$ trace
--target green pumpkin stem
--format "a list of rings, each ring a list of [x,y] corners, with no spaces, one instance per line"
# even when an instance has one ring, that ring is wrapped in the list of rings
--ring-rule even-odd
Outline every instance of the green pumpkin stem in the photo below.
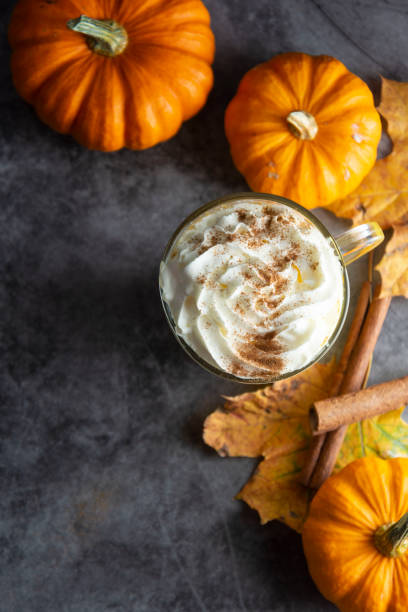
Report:
[[[393,558],[402,556],[408,550],[408,511],[396,523],[384,524],[378,528],[374,535],[375,546],[384,556]]]
[[[123,52],[127,45],[128,41],[127,33],[123,26],[111,20],[99,20],[88,17],[82,14],[79,18],[69,20],[66,25],[70,29],[74,31],[85,35],[89,46],[94,52],[104,56],[113,57],[118,55]]]

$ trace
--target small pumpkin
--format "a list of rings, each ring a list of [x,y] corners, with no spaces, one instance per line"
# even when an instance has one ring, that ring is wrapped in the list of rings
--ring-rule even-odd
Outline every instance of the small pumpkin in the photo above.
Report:
[[[14,83],[21,96],[33,106],[41,119],[58,132],[70,134],[86,147],[110,152],[121,148],[144,149],[173,136],[185,120],[193,116],[204,104],[213,83],[211,65],[214,55],[214,37],[209,25],[209,13],[200,0],[62,0],[20,0],[13,13],[9,29],[9,40],[13,50],[11,64]]]
[[[302,535],[304,550],[311,576],[322,594],[344,612],[406,612],[408,603],[408,458],[398,458],[384,460],[374,456],[354,461],[337,474],[329,478],[320,488],[312,502]]]
[[[225,129],[233,160],[237,168],[244,176],[252,190],[285,196],[308,208],[325,205],[348,194],[355,189],[374,164],[381,133],[381,120],[375,108],[372,93],[364,82],[352,73],[337,59],[326,56],[312,56],[300,53],[285,53],[251,69],[241,80],[237,93],[228,105],[225,116]]]

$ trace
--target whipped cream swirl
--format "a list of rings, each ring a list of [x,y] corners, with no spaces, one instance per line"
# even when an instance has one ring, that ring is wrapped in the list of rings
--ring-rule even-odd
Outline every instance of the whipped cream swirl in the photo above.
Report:
[[[176,331],[203,360],[240,378],[274,378],[304,367],[317,355],[333,333],[338,323],[344,298],[342,269],[338,256],[330,242],[306,217],[285,205],[267,201],[263,202],[247,200],[220,205],[202,214],[182,231],[161,267],[160,282],[163,299],[167,302],[176,326]]]

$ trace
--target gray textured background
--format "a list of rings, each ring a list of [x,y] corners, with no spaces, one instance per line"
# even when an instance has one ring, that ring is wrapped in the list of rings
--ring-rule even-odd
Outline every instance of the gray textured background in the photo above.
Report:
[[[3,0],[0,77],[1,126],[0,293],[2,315],[0,453],[1,482],[0,565],[0,611],[95,612],[105,611],[313,612],[334,610],[317,592],[307,573],[299,536],[277,522],[260,527],[256,513],[232,498],[249,476],[256,462],[244,459],[221,459],[201,442],[202,419],[218,404],[220,395],[240,392],[244,388],[213,377],[188,360],[168,330],[158,299],[157,276],[160,255],[170,234],[185,215],[207,200],[247,187],[231,162],[223,132],[223,112],[245,70],[279,52],[293,50],[334,55],[378,90],[378,75],[408,81],[408,3],[404,0],[318,0],[206,0],[216,38],[215,87],[203,112],[185,124],[175,139],[143,152],[122,151],[110,155],[89,151],[47,128],[17,95],[11,83],[6,32],[13,2]],[[407,374],[408,303],[395,299],[376,350],[371,382]],[[354,294],[365,271],[364,261],[351,269]],[[333,229],[332,216],[324,215]]]

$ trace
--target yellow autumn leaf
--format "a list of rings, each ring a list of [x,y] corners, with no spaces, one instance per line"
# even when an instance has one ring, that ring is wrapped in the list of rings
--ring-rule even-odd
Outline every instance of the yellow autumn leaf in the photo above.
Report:
[[[351,218],[354,224],[372,220],[377,221],[383,229],[393,228],[393,235],[377,268],[380,273],[382,282],[381,297],[388,295],[408,297],[408,83],[394,81],[382,78],[381,105],[377,108],[386,121],[388,132],[393,144],[392,152],[383,159],[377,160],[373,168],[356,190],[343,199],[334,202],[327,207],[338,216]]]
[[[306,458],[311,439],[308,421],[308,413],[312,403],[331,395],[333,377],[336,371],[336,364],[333,359],[329,364],[316,364],[307,370],[293,377],[257,391],[227,399],[225,406],[209,415],[204,424],[204,441],[222,456],[234,456],[263,457],[255,472],[237,496],[259,512],[262,524],[277,518],[299,532],[307,515],[310,496],[308,489],[299,483],[298,479]],[[336,465],[336,471],[357,457],[372,454],[383,456],[408,456],[408,428],[401,419],[401,409],[368,421],[350,426]]]
[[[381,297],[387,295],[408,297],[408,225],[403,226],[398,226],[394,228],[392,237],[386,247],[385,252],[380,262],[376,267],[381,276]]]
[[[392,141],[393,147],[392,152],[384,158],[376,161],[375,165],[356,190],[343,199],[334,202],[327,207],[338,216],[351,218],[355,224],[370,220],[375,220],[385,229],[408,222],[408,83],[402,83],[382,78],[382,84],[381,105],[377,108],[386,121],[389,135]]]
[[[401,407],[388,413],[349,426],[347,432],[346,436],[338,457],[334,472],[338,471],[354,460],[365,456],[374,455],[386,459],[394,457],[408,456],[408,427],[401,417],[405,407]]]

